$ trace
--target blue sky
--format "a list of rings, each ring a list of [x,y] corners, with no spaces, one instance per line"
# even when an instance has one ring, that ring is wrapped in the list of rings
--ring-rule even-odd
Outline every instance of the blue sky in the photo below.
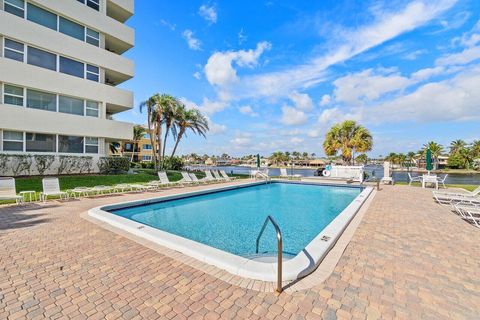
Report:
[[[180,146],[179,153],[220,154],[224,152],[233,155],[260,153],[267,156],[274,151],[305,151],[323,156],[322,146],[324,134],[333,123],[352,118],[370,129],[374,137],[374,148],[370,156],[417,150],[427,141],[434,140],[446,146],[454,139],[474,140],[480,137],[480,0],[298,1],[136,1],[135,5],[135,14],[127,23],[136,30],[136,47],[125,54],[136,62],[136,77],[121,85],[135,93],[135,109],[118,115],[116,119],[145,124],[146,115],[139,112],[138,104],[155,92],[168,93],[182,99],[187,106],[198,106],[209,118],[211,130],[206,139],[190,135]]]

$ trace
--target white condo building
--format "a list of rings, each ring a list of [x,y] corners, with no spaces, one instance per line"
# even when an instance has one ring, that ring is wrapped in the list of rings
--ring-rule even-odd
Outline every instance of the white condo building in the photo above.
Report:
[[[133,108],[133,93],[116,87],[134,76],[134,63],[121,55],[134,46],[134,30],[123,23],[133,15],[134,7],[133,0],[0,0],[0,153],[18,153],[61,155],[79,155],[97,157],[107,155],[110,142],[131,139],[133,124],[112,120],[112,115]]]

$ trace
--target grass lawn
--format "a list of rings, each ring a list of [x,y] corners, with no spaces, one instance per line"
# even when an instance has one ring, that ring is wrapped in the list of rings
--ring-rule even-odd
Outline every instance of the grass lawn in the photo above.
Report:
[[[85,175],[73,175],[59,176],[60,187],[63,191],[77,187],[91,187],[100,185],[111,186],[124,183],[145,183],[154,180],[158,180],[158,177],[153,169],[142,169],[136,174],[101,175],[97,174]],[[37,191],[37,199],[42,189],[42,177],[20,177],[15,179],[17,193],[24,191]],[[170,181],[173,182],[183,179],[181,173],[176,171],[168,171],[167,174]],[[206,176],[202,173],[196,172],[197,177],[200,179]],[[232,176],[236,176],[240,178],[248,178],[248,175],[229,175]],[[0,205],[15,202],[13,201],[0,201]]]

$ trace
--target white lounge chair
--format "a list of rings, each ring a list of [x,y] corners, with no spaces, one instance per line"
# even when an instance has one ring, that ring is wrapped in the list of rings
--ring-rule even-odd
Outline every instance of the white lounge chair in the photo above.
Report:
[[[122,183],[123,184],[118,184],[113,186],[113,192],[118,193],[123,193],[128,192],[133,190],[132,186],[130,184]]]
[[[434,190],[433,195],[434,199],[440,204],[452,204],[459,203],[476,204],[480,204],[480,196],[463,195],[452,193],[446,193],[435,192]]]
[[[447,175],[443,176],[443,178],[437,177],[438,183],[441,184],[442,184],[443,188],[446,189],[446,187],[445,182],[448,176],[448,174],[445,174]]]
[[[454,207],[458,214],[465,220],[471,223],[477,227],[478,228],[480,228],[480,205],[467,205],[460,203],[459,204],[455,204]]]
[[[220,173],[225,180],[230,181],[235,180],[238,178],[236,177],[232,177],[228,176],[224,170],[221,170]]]
[[[206,176],[204,179],[206,181],[210,181],[212,182],[217,181],[219,180],[215,178],[209,170],[206,170],[204,171]]]
[[[418,176],[412,177],[411,173],[408,173],[409,183],[409,187],[413,182],[417,182],[421,183],[422,179],[422,176]]]
[[[302,176],[298,174],[289,175],[286,168],[280,168],[280,178],[285,178],[290,179],[297,178],[301,178]]]
[[[183,186],[183,184],[179,182],[170,182],[168,177],[165,171],[160,171],[159,170],[158,175],[160,181],[160,185],[165,186]]]
[[[74,199],[78,199],[82,196],[87,197],[92,190],[92,188],[86,187],[75,187],[74,189],[70,189],[66,191],[69,195],[69,196],[73,196]]]
[[[16,194],[15,178],[0,178],[0,200],[15,200],[17,204],[23,203],[24,198],[21,196]]]
[[[467,196],[474,197],[480,195],[480,186],[478,187],[472,191],[469,191],[464,189],[460,189],[439,191],[434,191],[435,194],[440,195],[455,196],[453,195],[463,196]]]
[[[193,180],[192,179],[188,172],[182,171],[181,173],[182,177],[182,181],[181,179],[180,182],[188,184],[197,184],[199,183]]]
[[[40,199],[44,202],[46,202],[48,197],[51,196],[59,196],[61,200],[62,199],[68,199],[68,193],[60,190],[60,186],[58,178],[52,178],[43,178],[42,181],[42,186],[43,190],[41,194],[40,195]]]
[[[216,170],[212,170],[213,176],[214,176],[216,180],[221,181],[226,181],[226,179],[220,175],[220,173]]]

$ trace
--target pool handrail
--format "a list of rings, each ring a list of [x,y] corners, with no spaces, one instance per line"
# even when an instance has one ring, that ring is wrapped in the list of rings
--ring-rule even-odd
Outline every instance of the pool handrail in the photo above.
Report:
[[[256,240],[256,255],[259,251],[259,245],[260,239],[269,221],[271,222],[274,227],[276,232],[278,251],[277,258],[277,287],[276,292],[281,293],[283,289],[282,286],[282,266],[283,262],[282,255],[283,247],[281,230],[271,215],[268,215],[265,220],[260,232]]]

